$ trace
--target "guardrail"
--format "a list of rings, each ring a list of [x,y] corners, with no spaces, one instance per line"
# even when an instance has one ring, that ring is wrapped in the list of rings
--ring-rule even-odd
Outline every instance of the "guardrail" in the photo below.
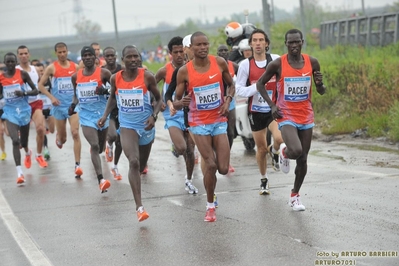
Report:
[[[320,47],[325,48],[328,46],[333,46],[338,44],[347,45],[378,46],[386,46],[386,45],[398,42],[399,38],[399,13],[387,13],[387,14],[368,16],[356,17],[340,20],[324,22],[320,24]]]

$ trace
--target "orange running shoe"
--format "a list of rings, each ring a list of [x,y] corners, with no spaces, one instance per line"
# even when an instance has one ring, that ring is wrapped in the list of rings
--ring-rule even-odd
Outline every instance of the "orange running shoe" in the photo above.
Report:
[[[229,169],[228,172],[230,173],[235,172],[235,168],[233,166],[229,165]]]
[[[142,174],[147,174],[148,172],[148,165],[146,165],[144,169],[141,173]]]
[[[29,169],[31,166],[31,156],[32,152],[33,151],[29,150],[30,154],[29,155],[25,155],[25,157],[24,164],[27,169]]]
[[[149,218],[149,216],[147,212],[145,211],[143,206],[141,206],[141,208],[140,206],[136,212],[137,212],[138,221],[140,222],[145,220]]]
[[[101,191],[101,193],[103,193],[107,192],[107,190],[111,185],[109,181],[105,179],[101,179],[99,186],[99,187]]]
[[[83,175],[83,171],[81,167],[77,165],[75,167],[75,174],[78,178],[79,177],[82,175]]]
[[[207,208],[206,213],[204,220],[204,221],[208,222],[212,222],[216,221],[216,215],[215,208]]]
[[[111,172],[113,175],[115,180],[122,180],[122,177],[118,170],[118,168],[113,168],[112,167]]]
[[[112,162],[113,160],[113,147],[109,147],[108,143],[107,145],[106,143],[105,155],[107,162]]]
[[[17,179],[17,184],[21,184],[25,182],[24,177],[24,175],[20,175]]]
[[[44,159],[42,155],[38,155],[40,156],[36,156],[36,160],[41,168],[46,168],[48,165],[46,161]]]

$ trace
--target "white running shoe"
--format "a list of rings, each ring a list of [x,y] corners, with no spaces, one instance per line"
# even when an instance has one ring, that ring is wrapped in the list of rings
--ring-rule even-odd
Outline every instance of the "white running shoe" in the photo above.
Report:
[[[198,194],[198,190],[190,181],[186,181],[188,182],[185,182],[185,190],[188,191],[189,194]]]
[[[285,143],[281,143],[283,144],[280,144],[279,157],[279,162],[280,168],[283,173],[289,173],[290,169],[290,159],[283,156],[283,151],[286,147]]]
[[[305,210],[305,206],[301,203],[300,199],[300,195],[298,193],[296,196],[292,197],[291,196],[289,202],[290,208],[291,206],[294,211],[303,211]]]

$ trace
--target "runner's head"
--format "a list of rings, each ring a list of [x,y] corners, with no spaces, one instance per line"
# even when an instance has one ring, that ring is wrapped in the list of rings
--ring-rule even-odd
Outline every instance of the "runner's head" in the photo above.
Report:
[[[217,55],[224,58],[226,60],[228,60],[229,52],[227,45],[221,44],[223,45],[219,45],[217,49]]]
[[[263,54],[269,50],[270,40],[265,32],[261,29],[255,29],[251,34],[249,38],[249,44],[251,47],[254,54]]]
[[[95,56],[98,57],[100,56],[101,52],[100,45],[98,44],[100,43],[94,42],[89,45],[93,48],[95,52]]]
[[[171,39],[168,44],[169,53],[170,53],[172,57],[172,61],[175,65],[180,66],[184,63],[184,57],[183,44],[183,40],[180,36],[176,36]]]
[[[116,50],[112,47],[107,47],[103,50],[103,54],[107,65],[114,66],[116,62]]]
[[[35,67],[39,75],[39,78],[43,76],[45,68],[43,64],[39,62],[35,65]]]
[[[84,46],[81,51],[81,57],[82,61],[86,68],[87,67],[92,67],[95,65],[96,61],[97,58],[95,54],[95,50],[90,46]]]
[[[122,60],[124,63],[126,71],[127,70],[134,70],[140,67],[140,62],[141,62],[140,58],[140,54],[137,49],[136,46],[132,45],[128,45],[124,47],[122,51]]]
[[[17,57],[14,53],[10,52],[9,52],[5,54],[4,59],[4,63],[7,71],[13,71],[15,69],[17,62]]]
[[[193,33],[191,37],[191,49],[193,52],[194,57],[197,58],[203,59],[207,58],[209,51],[209,42],[207,36],[202,32],[198,31],[198,32]]]
[[[24,45],[20,45],[17,49],[17,56],[20,63],[21,64],[29,64],[30,62],[29,63],[30,56],[28,47]]]
[[[288,54],[295,55],[301,54],[301,51],[304,40],[303,39],[303,35],[301,31],[297,29],[292,29],[288,31],[287,31],[285,35],[285,43],[288,50]]]
[[[62,42],[57,42],[54,47],[57,57],[59,61],[63,62],[67,60],[68,52],[67,46],[66,44]]]

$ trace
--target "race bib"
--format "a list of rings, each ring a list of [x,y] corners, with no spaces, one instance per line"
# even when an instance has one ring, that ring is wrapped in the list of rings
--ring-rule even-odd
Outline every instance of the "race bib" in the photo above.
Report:
[[[119,108],[120,112],[129,113],[133,113],[144,112],[144,102],[143,89],[139,88],[137,88],[133,90],[131,89],[118,89],[118,98],[120,106]]]
[[[15,93],[16,91],[20,91],[22,90],[20,84],[13,84],[11,85],[3,86],[3,96],[6,101],[6,102],[10,103],[13,102],[19,98],[21,97],[16,96]]]
[[[266,113],[270,111],[271,109],[267,102],[264,99],[258,91],[253,97],[252,102],[251,111],[260,112]],[[273,93],[273,91],[266,90],[270,99],[272,99]]]
[[[71,81],[71,77],[61,77],[57,79],[58,83],[58,90],[59,94],[73,94],[73,86]]]
[[[311,84],[311,79],[310,75],[305,77],[288,77],[284,78],[284,99],[285,101],[294,102],[298,102],[305,101],[309,99],[310,88]]]
[[[99,95],[95,94],[96,88],[98,84],[97,82],[84,82],[86,83],[81,83],[77,84],[77,95],[80,103],[82,104],[95,102],[99,101]]]
[[[218,108],[221,104],[221,94],[219,81],[215,83],[204,86],[196,87],[193,88],[193,90],[196,102],[196,106],[198,111],[207,110],[212,110]]]

